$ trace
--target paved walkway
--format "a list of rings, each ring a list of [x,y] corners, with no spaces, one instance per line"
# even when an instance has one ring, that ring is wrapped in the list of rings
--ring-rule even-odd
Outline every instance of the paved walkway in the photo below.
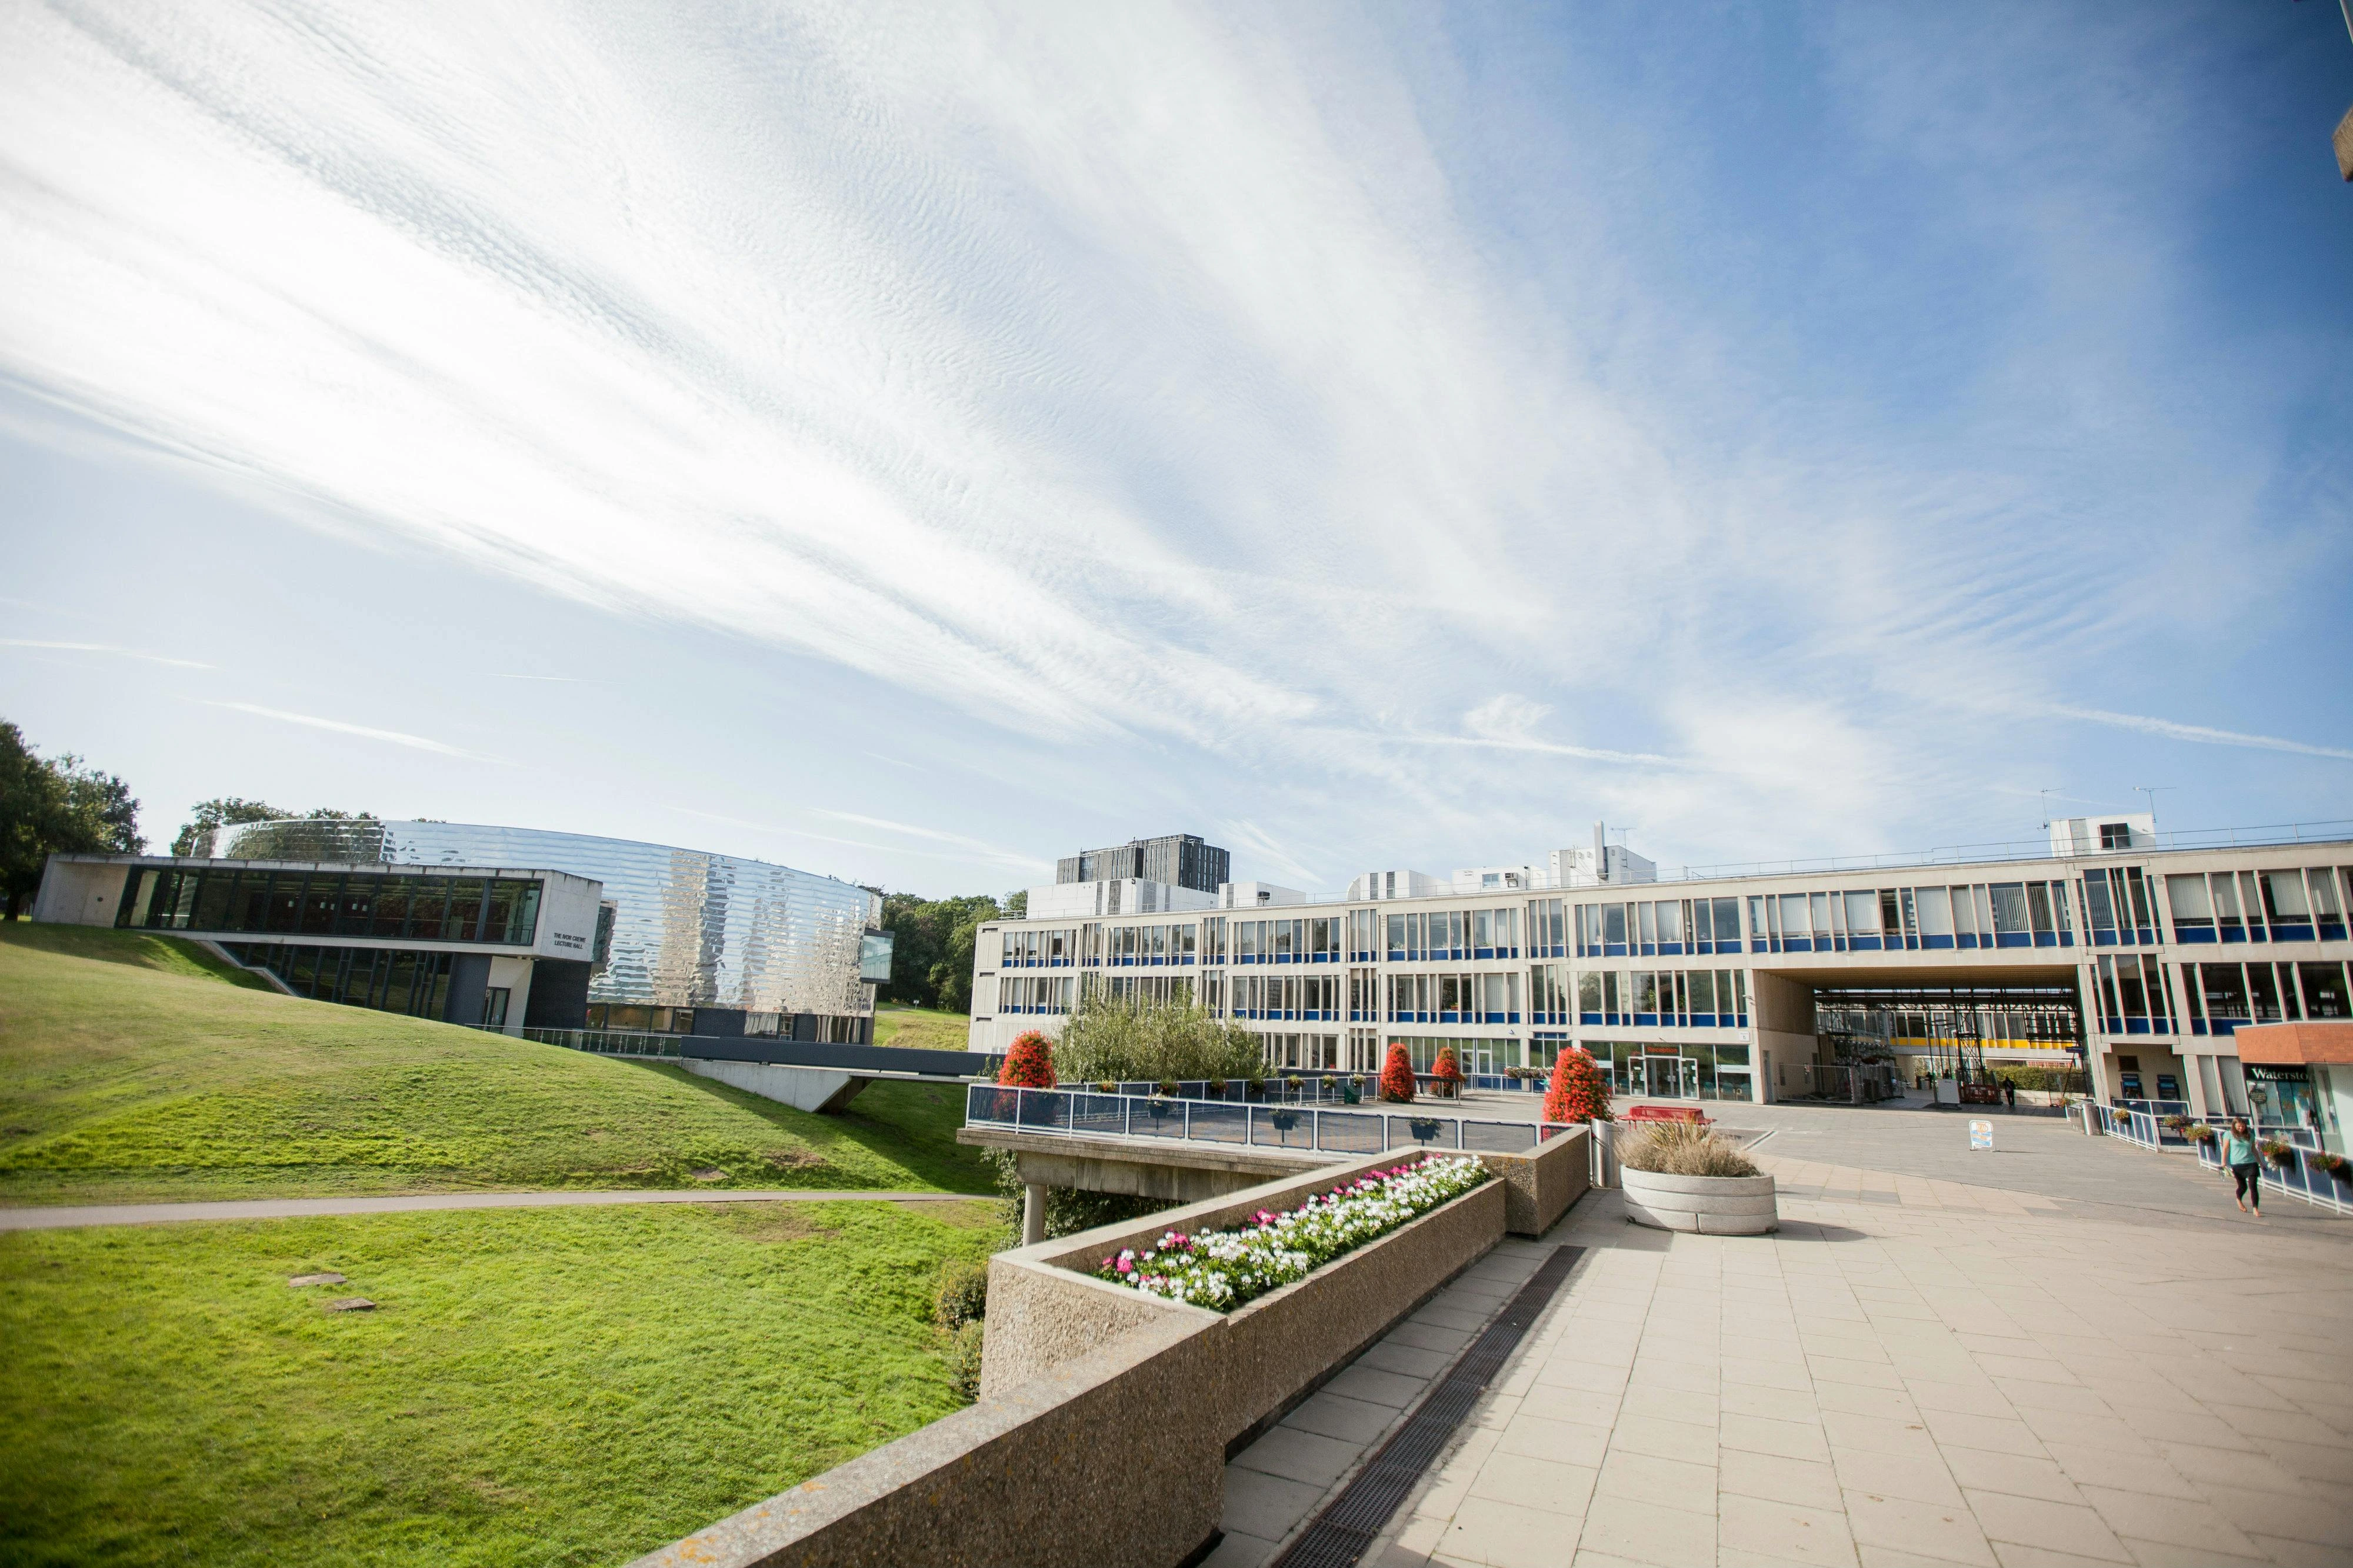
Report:
[[[111,1205],[0,1209],[0,1232],[86,1226],[195,1221],[225,1221],[447,1210],[592,1206],[629,1204],[862,1201],[987,1201],[987,1195],[916,1192],[813,1190],[669,1190],[665,1189],[458,1194],[303,1199],[276,1199]]]
[[[1955,1119],[1925,1112],[1894,1121],[1874,1157],[1903,1170],[1769,1153],[1783,1130],[1758,1148],[1789,1184],[1777,1237],[1717,1239],[1629,1226],[1616,1193],[1590,1194],[1542,1244],[1513,1243],[1382,1344],[1229,1467],[1228,1539],[1210,1561],[1223,1568],[1260,1563],[1346,1479],[1480,1325],[1467,1308],[1502,1296],[1555,1243],[1588,1248],[1560,1296],[1365,1562],[1381,1565],[1840,1564],[2340,1564],[2353,1563],[2352,1226],[2284,1198],[2264,1224],[2237,1217],[2225,1189],[2191,1195],[2230,1221],[2112,1202],[2113,1184],[2094,1167],[2091,1200],[1941,1177],[1966,1129]],[[2126,1170],[2123,1188],[2165,1204],[2190,1163],[2076,1133],[2074,1142]],[[2037,1184],[2065,1187],[2072,1149],[2050,1151]]]

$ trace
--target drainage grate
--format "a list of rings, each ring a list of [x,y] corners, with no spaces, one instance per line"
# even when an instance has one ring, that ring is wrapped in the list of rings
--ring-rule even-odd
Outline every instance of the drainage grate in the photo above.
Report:
[[[1584,1248],[1561,1245],[1546,1260],[1374,1458],[1275,1560],[1274,1568],[1353,1568],[1443,1448],[1486,1387],[1552,1300]]]

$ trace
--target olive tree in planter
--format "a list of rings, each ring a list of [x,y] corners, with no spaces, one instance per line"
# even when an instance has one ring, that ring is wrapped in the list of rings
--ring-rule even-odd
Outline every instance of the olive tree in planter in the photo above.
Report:
[[[1660,1123],[1621,1135],[1617,1146],[1626,1211],[1630,1221],[1658,1228],[1715,1235],[1759,1235],[1778,1228],[1775,1178],[1760,1173],[1743,1152],[1708,1129],[1687,1123]]]

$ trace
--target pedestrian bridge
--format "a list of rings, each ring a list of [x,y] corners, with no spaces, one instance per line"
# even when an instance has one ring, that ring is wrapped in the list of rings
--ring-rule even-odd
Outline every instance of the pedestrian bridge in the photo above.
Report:
[[[1133,1195],[1176,1203],[1198,1202],[1313,1168],[1388,1152],[1444,1152],[1475,1154],[1502,1168],[1552,1152],[1563,1139],[1595,1149],[1586,1126],[1461,1117],[1410,1110],[1328,1108],[1317,1105],[969,1084],[959,1142],[1011,1152],[1026,1191],[1025,1236],[1043,1239],[1043,1188],[1057,1187]],[[1594,1179],[1588,1152],[1569,1156],[1577,1167],[1577,1191]]]
[[[686,1070],[809,1112],[839,1112],[871,1082],[885,1079],[962,1084],[994,1071],[999,1058],[986,1054],[918,1048],[833,1044],[769,1037],[670,1036],[638,1032],[525,1028],[524,1038],[599,1055],[675,1063]]]

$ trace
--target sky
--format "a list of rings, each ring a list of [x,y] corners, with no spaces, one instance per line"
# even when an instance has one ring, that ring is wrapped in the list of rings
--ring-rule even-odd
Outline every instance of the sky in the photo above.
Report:
[[[1050,881],[1055,857],[1144,835],[1193,831],[1232,849],[1235,876],[1332,892],[1363,869],[1535,863],[1609,826],[1667,869],[2039,839],[2047,816],[2155,807],[2166,830],[2353,818],[2353,201],[2328,143],[2353,95],[2353,39],[2328,4],[1711,6],[848,5],[20,4],[0,23],[0,717],[129,781],[158,847],[204,797],[560,828],[737,853],[930,896]]]

